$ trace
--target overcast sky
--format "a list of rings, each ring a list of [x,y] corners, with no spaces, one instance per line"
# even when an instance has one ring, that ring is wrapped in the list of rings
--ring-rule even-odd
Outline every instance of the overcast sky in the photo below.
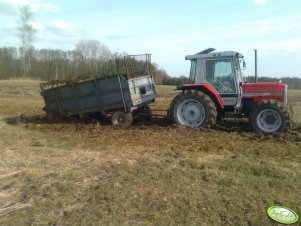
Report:
[[[258,49],[258,55],[259,63],[258,67],[259,75],[270,76],[296,76],[301,77],[301,0],[192,0],[188,1],[180,0],[76,0],[69,1],[55,0],[0,0],[0,47],[9,46],[19,46],[19,41],[15,34],[19,13],[19,8],[24,5],[29,5],[34,13],[34,26],[37,31],[34,46],[39,49],[46,48],[72,50],[78,41],[92,39],[98,40],[107,46],[114,52],[126,52],[131,54],[144,53],[151,53],[153,62],[157,63],[159,67],[166,70],[171,76],[188,75],[190,63],[184,60],[185,55],[193,54],[209,47],[213,47],[220,51],[229,50],[239,51],[244,55],[247,63],[247,69],[246,74],[253,75],[254,53],[253,49]]]

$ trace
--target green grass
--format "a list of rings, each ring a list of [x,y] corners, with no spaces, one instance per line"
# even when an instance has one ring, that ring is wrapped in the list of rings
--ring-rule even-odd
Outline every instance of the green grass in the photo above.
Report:
[[[156,85],[156,89],[157,93],[159,96],[160,97],[170,97],[174,96],[178,93],[180,92],[174,89],[176,89],[176,86],[162,85]]]
[[[159,118],[149,122],[137,122],[129,129],[114,128],[106,122],[92,123],[88,120],[71,120],[47,121],[42,110],[44,103],[40,96],[38,82],[0,81],[0,105],[6,107],[0,108],[0,224],[5,225],[43,224],[127,225],[274,225],[265,212],[270,205],[285,205],[300,213],[301,199],[301,130],[295,130],[288,134],[264,137],[255,134],[244,120],[226,122],[212,130],[189,129],[171,125]],[[157,86],[160,96],[153,107],[167,108],[173,94],[173,87]],[[290,101],[296,111],[300,105],[301,91],[289,91]]]

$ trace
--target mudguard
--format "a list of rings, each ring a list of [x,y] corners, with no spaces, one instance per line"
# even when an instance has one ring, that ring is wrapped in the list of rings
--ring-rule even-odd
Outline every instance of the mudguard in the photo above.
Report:
[[[209,96],[211,97],[211,98],[220,109],[224,109],[224,106],[219,95],[215,90],[210,84],[204,83],[206,84],[186,84],[180,85],[176,87],[176,90],[183,90],[181,91],[188,90],[198,90],[203,92]]]

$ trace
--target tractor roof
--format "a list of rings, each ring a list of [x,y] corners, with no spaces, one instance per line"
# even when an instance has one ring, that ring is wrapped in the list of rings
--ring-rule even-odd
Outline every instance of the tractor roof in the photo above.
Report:
[[[197,59],[202,58],[207,58],[224,57],[236,57],[243,58],[243,55],[241,53],[233,51],[227,51],[217,52],[213,52],[216,50],[213,48],[210,48],[206,49],[193,55],[188,55],[184,58],[187,60]]]

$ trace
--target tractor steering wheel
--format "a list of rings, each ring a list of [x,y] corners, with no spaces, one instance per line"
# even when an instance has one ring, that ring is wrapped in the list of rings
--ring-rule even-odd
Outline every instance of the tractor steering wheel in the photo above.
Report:
[[[217,84],[217,91],[220,92],[222,91],[227,92],[228,89],[219,81],[215,78],[212,79],[214,84]]]

